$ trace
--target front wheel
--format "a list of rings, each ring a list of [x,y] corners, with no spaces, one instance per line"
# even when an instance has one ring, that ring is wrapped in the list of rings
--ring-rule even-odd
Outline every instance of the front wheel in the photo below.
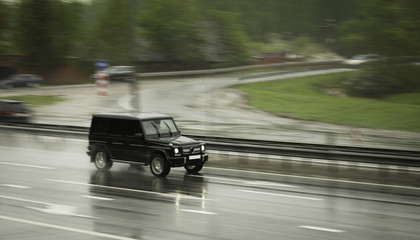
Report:
[[[158,177],[163,177],[169,174],[170,170],[170,167],[168,163],[162,156],[158,155],[154,155],[150,163],[150,169],[153,175],[157,176]]]
[[[109,170],[112,166],[113,162],[110,159],[108,153],[101,149],[99,149],[94,155],[94,162],[97,169],[101,171],[105,171]]]
[[[197,173],[202,170],[203,167],[203,163],[200,163],[196,165],[191,165],[187,166],[187,165],[184,166],[185,170],[189,173],[193,173],[193,174]]]

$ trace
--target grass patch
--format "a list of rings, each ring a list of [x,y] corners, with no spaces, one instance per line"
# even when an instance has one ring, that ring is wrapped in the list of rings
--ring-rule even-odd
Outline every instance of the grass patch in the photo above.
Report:
[[[325,89],[330,88],[341,88],[341,82],[350,75],[355,73],[349,72],[339,73],[296,78],[258,83],[239,85],[236,88],[247,93],[250,105],[257,108],[274,114],[279,116],[337,124],[380,129],[389,129],[420,132],[420,93],[402,94],[391,96],[383,100],[330,96],[325,93]]]
[[[420,105],[420,92],[415,92],[417,93],[410,93],[393,95],[386,98],[384,100],[389,102],[403,104]],[[420,119],[419,120],[420,122]]]
[[[4,97],[0,97],[0,99],[6,99],[22,101],[30,105],[35,107],[49,105],[56,104],[54,103],[65,101],[65,98],[53,96],[40,96],[30,95],[26,96],[16,96]]]

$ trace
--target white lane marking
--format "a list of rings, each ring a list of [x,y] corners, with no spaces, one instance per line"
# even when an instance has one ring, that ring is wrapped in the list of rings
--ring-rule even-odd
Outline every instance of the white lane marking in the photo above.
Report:
[[[114,199],[102,197],[97,196],[85,195],[81,197],[92,199],[98,200],[109,201],[113,201]]]
[[[293,185],[277,183],[273,182],[263,181],[243,181],[246,183],[250,185],[268,186],[275,187],[283,187],[296,188],[300,188],[297,186],[293,186]]]
[[[26,151],[37,152],[41,153],[54,154],[62,154],[64,153],[61,151],[55,151],[43,150],[27,148],[22,148],[10,147],[0,146],[0,148],[7,149],[15,150]],[[79,153],[75,153],[67,152],[63,154],[65,154],[68,156],[72,155],[73,156],[79,156],[83,154]]]
[[[100,185],[78,182],[62,180],[52,179],[44,179],[47,181],[62,183],[78,185],[87,186],[110,189],[125,191],[141,193],[146,193],[160,196],[173,198],[184,199],[190,199],[202,201],[208,201],[212,199],[209,199],[187,195],[175,193],[164,193],[149,191],[136,189],[124,188],[109,186]]]
[[[24,189],[28,189],[31,187],[26,186],[11,184],[2,184],[2,186],[7,187],[13,188]]]
[[[196,210],[184,209],[180,209],[180,211],[188,212],[193,213],[201,214],[210,215],[217,215],[218,213],[211,212],[205,211]]]
[[[317,198],[305,197],[293,195],[278,194],[274,193],[264,192],[255,191],[247,190],[242,190],[240,189],[236,191],[238,191],[243,192],[256,194],[267,195],[281,197],[295,198],[300,199],[308,200],[319,201],[323,201],[323,199]]]
[[[53,170],[55,169],[51,167],[41,166],[36,165],[22,164],[15,163],[5,162],[0,162],[0,164],[6,165],[17,166],[24,167],[35,168],[42,169]]]
[[[221,168],[213,167],[207,167],[205,168],[226,171],[239,172],[257,174],[272,176],[289,177],[311,180],[316,180],[334,182],[343,183],[347,183],[363,185],[371,186],[388,187],[404,189],[416,190],[420,190],[420,187],[403,186],[399,185],[382,184],[365,182],[360,182],[348,180],[337,179],[333,179],[317,177],[304,176],[285,174],[274,173],[262,172],[246,170],[232,169]]]
[[[61,153],[63,152],[55,151],[41,150],[37,149],[25,148],[9,147],[5,146],[0,146],[0,148],[5,149],[18,150],[31,151],[35,152],[50,153]]]
[[[92,231],[85,230],[74,228],[68,227],[52,224],[38,222],[17,218],[16,218],[0,215],[0,219],[16,222],[28,224],[33,225],[50,228],[61,230],[78,233],[94,236],[98,237],[102,237],[110,239],[121,240],[136,240],[133,238],[131,238],[120,236],[109,234]]]
[[[73,206],[62,205],[58,204],[48,204],[45,208],[27,207],[27,208],[43,212],[50,214],[59,215],[71,216],[78,217],[95,219],[99,219],[99,218],[91,216],[78,214],[76,212],[77,208]]]
[[[78,217],[91,218],[97,219],[97,217],[89,216],[85,215],[75,214],[76,207],[69,206],[51,203],[39,201],[31,200],[20,198],[12,197],[8,196],[0,195],[0,198],[5,199],[25,202],[38,204],[47,206],[43,210],[42,208],[30,207],[25,207],[27,208],[44,212],[52,214],[56,214],[74,216]]]
[[[8,196],[0,195],[0,198],[5,199],[17,201],[29,202],[30,203],[42,204],[46,205],[53,204],[51,203],[39,201],[31,200],[20,198],[12,197]]]
[[[277,183],[265,181],[254,181],[244,180],[229,178],[215,177],[207,176],[191,175],[191,177],[204,178],[206,179],[221,180],[225,182],[227,181],[243,183],[249,185],[271,186],[283,187],[294,188],[300,188],[297,186],[287,184]]]
[[[346,231],[335,229],[325,228],[313,226],[298,226],[301,228],[313,230],[322,231],[337,233],[342,233]]]

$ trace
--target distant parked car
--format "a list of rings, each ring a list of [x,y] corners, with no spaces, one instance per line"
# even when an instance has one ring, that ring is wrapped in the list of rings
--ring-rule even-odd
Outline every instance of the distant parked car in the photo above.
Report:
[[[365,63],[379,60],[379,55],[377,54],[363,54],[359,55],[356,55],[350,59],[347,59],[342,62],[342,63],[346,65],[350,65],[354,66],[363,64]]]
[[[32,119],[33,112],[24,102],[15,100],[0,99],[0,121],[5,122],[28,122]]]
[[[110,81],[122,81],[127,82],[131,81],[134,77],[135,70],[133,66],[110,66],[106,71],[108,72]]]
[[[108,74],[108,81],[113,82],[129,82],[133,81],[135,73],[135,68],[132,66],[111,66],[103,71]],[[91,75],[91,78],[95,83],[96,79],[96,74],[92,74],[94,75]]]
[[[34,74],[14,74],[2,80],[0,80],[0,87],[3,88],[26,87],[38,87],[41,83],[43,79],[39,76]]]

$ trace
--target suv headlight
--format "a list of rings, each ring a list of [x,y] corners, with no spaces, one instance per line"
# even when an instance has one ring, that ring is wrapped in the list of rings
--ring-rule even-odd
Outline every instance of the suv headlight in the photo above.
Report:
[[[205,145],[201,145],[201,147],[200,148],[202,153],[204,153],[206,149]]]
[[[178,148],[174,148],[173,152],[174,150],[174,155],[180,155],[180,149]]]

